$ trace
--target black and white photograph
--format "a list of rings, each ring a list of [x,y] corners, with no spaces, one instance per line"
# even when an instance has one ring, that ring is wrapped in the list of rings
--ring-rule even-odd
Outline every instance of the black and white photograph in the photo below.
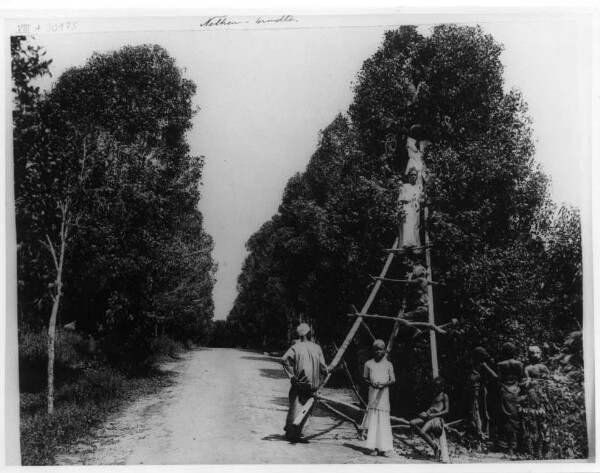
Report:
[[[395,465],[413,467],[492,464],[513,471],[586,471],[595,464],[594,349],[592,266],[593,113],[598,104],[593,83],[596,9],[565,8],[461,11],[410,10],[312,11],[73,11],[5,16],[3,40],[5,73],[5,380],[6,464],[27,466],[160,465]]]

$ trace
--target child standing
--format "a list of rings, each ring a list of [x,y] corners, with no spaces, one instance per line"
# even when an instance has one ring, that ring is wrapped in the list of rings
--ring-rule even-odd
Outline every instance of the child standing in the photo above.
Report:
[[[389,386],[395,383],[395,379],[393,365],[385,356],[385,343],[381,340],[376,340],[373,344],[373,358],[365,363],[363,376],[365,381],[369,386],[369,396],[367,425],[368,431],[366,444],[367,448],[374,450],[370,454],[375,456],[379,454],[385,456],[387,451],[393,451],[393,441],[390,418]]]
[[[500,383],[500,405],[499,446],[503,449],[507,449],[509,454],[512,454],[513,450],[516,446],[517,435],[520,427],[519,402],[519,396],[521,388],[525,386],[526,379],[523,365],[519,360],[515,359],[515,346],[510,342],[505,342],[501,348],[501,360],[497,366],[497,372]]]

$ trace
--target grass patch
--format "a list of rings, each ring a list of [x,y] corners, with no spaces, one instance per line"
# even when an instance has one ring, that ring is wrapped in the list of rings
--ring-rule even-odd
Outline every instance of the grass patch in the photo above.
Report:
[[[185,349],[183,342],[176,341],[168,337],[163,335],[158,337],[151,342],[151,350],[154,355],[154,360],[160,360],[166,357],[173,358],[177,358]]]
[[[93,341],[73,332],[61,332],[57,338],[56,362],[55,411],[53,415],[47,415],[46,382],[46,369],[47,359],[45,334],[29,334],[20,338],[19,352],[21,393],[20,397],[21,457],[22,465],[53,465],[57,453],[90,433],[92,428],[98,425],[127,400],[131,400],[157,391],[172,383],[172,376],[156,369],[150,370],[146,377],[130,377],[107,365],[95,348]],[[168,356],[176,356],[182,346],[164,339],[158,343],[155,353]]]

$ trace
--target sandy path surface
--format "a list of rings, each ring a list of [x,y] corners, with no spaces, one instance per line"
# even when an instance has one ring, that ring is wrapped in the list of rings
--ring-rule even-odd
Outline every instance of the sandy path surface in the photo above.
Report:
[[[363,443],[356,439],[355,428],[316,408],[311,420],[310,433],[314,435],[309,444],[291,444],[283,439],[283,427],[287,410],[289,382],[277,360],[254,352],[234,349],[200,349],[186,353],[182,358],[163,367],[176,373],[174,385],[159,392],[135,401],[113,416],[93,434],[93,440],[84,441],[56,459],[58,465],[81,464],[91,465],[124,464],[184,464],[327,463],[391,463],[420,462],[397,455],[387,458],[365,456]]]

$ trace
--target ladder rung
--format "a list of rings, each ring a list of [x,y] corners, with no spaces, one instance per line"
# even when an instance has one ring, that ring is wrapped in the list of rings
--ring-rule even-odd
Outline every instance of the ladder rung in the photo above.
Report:
[[[351,317],[373,318],[378,319],[383,319],[391,321],[399,320],[403,320],[405,319],[400,319],[396,317],[390,317],[381,315],[373,314],[368,314],[354,313],[352,314],[346,314],[346,316]]]
[[[371,278],[378,280],[389,282],[394,282],[405,283],[408,281],[406,280],[394,279],[382,277],[371,276]],[[436,282],[430,281],[428,279],[428,283],[433,284],[437,284]]]
[[[434,246],[430,244],[427,244],[427,245],[415,247],[395,248],[384,248],[383,251],[397,253],[409,253],[414,251],[424,249],[431,248]]]

